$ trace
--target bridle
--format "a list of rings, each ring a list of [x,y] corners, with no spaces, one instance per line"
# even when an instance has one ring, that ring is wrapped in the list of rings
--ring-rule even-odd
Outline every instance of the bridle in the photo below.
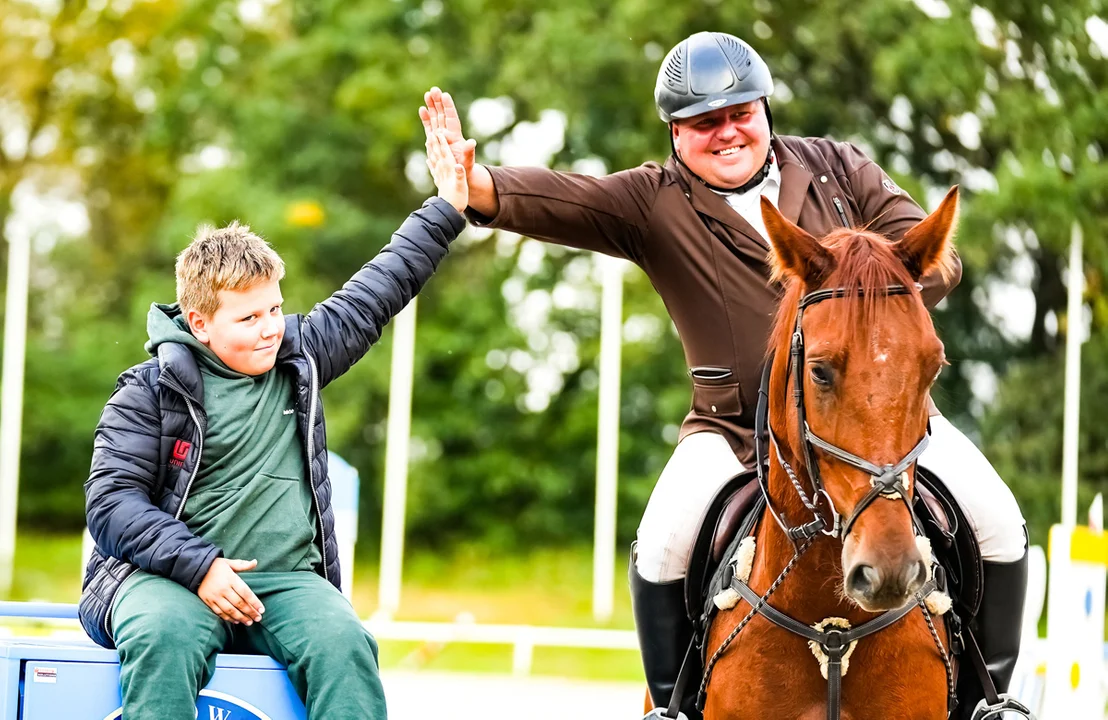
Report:
[[[815,290],[803,296],[799,302],[790,348],[790,365],[793,384],[793,400],[798,416],[799,442],[813,493],[809,499],[795,471],[785,459],[768,421],[768,387],[774,358],[769,358],[764,368],[756,417],[755,440],[758,478],[770,512],[786,535],[795,544],[808,540],[820,533],[844,540],[861,514],[879,497],[903,501],[917,527],[919,522],[911,508],[909,469],[927,447],[930,433],[926,431],[917,444],[896,464],[878,465],[845,450],[816,435],[807,424],[804,396],[803,373],[805,353],[802,323],[805,309],[826,300],[846,297],[855,293],[843,288]],[[815,448],[871,476],[871,488],[857,504],[844,521],[824,485],[815,454]],[[786,472],[804,505],[813,515],[812,521],[796,526],[787,525],[782,516],[774,507],[769,496],[763,439],[769,437],[779,463]],[[906,285],[888,285],[884,290],[885,296],[910,295],[912,291]],[[830,522],[820,510],[820,504],[825,504],[830,516]],[[862,297],[867,290],[858,287],[856,293]]]
[[[812,498],[808,497],[796,473],[784,458],[768,422],[769,381],[774,358],[768,358],[763,373],[755,422],[755,441],[757,476],[768,510],[794,546],[794,556],[764,595],[760,595],[733,572],[728,586],[752,607],[707,662],[697,697],[697,708],[703,709],[713,668],[728,646],[756,614],[770,622],[819,646],[827,658],[827,719],[836,720],[840,718],[843,662],[853,643],[892,625],[919,606],[944,664],[947,678],[948,712],[953,710],[955,699],[954,676],[949,657],[939,637],[923,600],[940,585],[933,576],[916,592],[914,600],[900,608],[889,610],[855,628],[843,629],[805,624],[769,605],[768,600],[820,533],[844,540],[861,513],[880,497],[904,501],[918,531],[923,535],[923,527],[911,506],[908,470],[927,447],[929,432],[897,463],[880,466],[857,456],[817,436],[809,427],[806,419],[803,386],[804,344],[802,322],[805,309],[825,300],[865,294],[865,289],[852,290],[837,288],[809,292],[799,301],[789,358],[794,386],[793,398],[798,414],[799,438],[813,492]],[[815,454],[816,448],[845,463],[870,475],[872,488],[855,507],[844,522],[823,484]],[[778,461],[786,472],[804,505],[815,516],[812,521],[791,528],[773,507],[766,475],[765,435],[771,439]],[[888,285],[884,290],[885,297],[913,294],[907,286]],[[829,523],[818,507],[822,497],[833,519]],[[676,702],[671,700],[670,717],[676,717]]]

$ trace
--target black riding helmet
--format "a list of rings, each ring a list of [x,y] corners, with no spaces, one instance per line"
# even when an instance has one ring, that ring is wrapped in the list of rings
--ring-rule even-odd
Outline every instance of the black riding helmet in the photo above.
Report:
[[[655,102],[660,117],[667,124],[717,109],[761,99],[765,110],[770,132],[774,129],[768,99],[773,91],[773,83],[768,66],[753,48],[741,39],[727,33],[701,32],[690,36],[674,47],[663,60],[656,83]],[[717,188],[700,179],[708,187],[721,192],[743,192],[760,184],[769,172],[773,156],[770,151],[761,170],[742,186],[735,188]],[[674,148],[674,157],[683,164]]]
[[[663,60],[656,83],[655,96],[656,107],[662,120],[667,123],[701,114],[719,108],[762,99],[768,112],[768,97],[773,93],[773,83],[768,66],[746,42],[730,34],[711,32],[700,32],[689,37],[674,47]]]

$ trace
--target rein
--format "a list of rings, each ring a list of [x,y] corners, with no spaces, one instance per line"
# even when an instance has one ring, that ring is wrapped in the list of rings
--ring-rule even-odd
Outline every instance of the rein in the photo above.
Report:
[[[752,607],[707,663],[697,698],[697,708],[703,710],[707,689],[714,667],[729,645],[757,613],[777,626],[817,644],[827,657],[827,719],[840,719],[843,660],[854,643],[894,624],[918,606],[923,610],[946,670],[948,689],[948,708],[952,710],[955,699],[953,671],[948,655],[932,625],[924,600],[937,587],[934,574],[915,594],[916,602],[885,612],[857,627],[846,629],[821,629],[807,625],[770,606],[768,600],[819,534],[845,539],[861,513],[879,497],[905,502],[916,528],[922,533],[922,526],[910,503],[908,470],[928,445],[929,430],[909,453],[897,463],[879,466],[825,441],[812,432],[807,422],[804,401],[802,368],[804,359],[802,321],[805,308],[828,299],[846,297],[852,292],[839,288],[810,292],[800,300],[790,351],[790,361],[794,383],[793,396],[798,412],[801,445],[813,492],[811,498],[806,494],[795,471],[784,459],[768,421],[769,381],[773,364],[772,355],[767,361],[760,386],[755,421],[755,444],[757,477],[768,511],[794,546],[794,556],[764,595],[759,596],[743,579],[732,575],[730,586]],[[857,505],[844,522],[822,482],[813,448],[818,449],[855,468],[870,474],[872,488]],[[766,468],[768,464],[763,438],[768,435],[776,456],[813,520],[797,526],[789,526],[770,500]],[[885,289],[886,296],[910,295],[912,290],[902,285],[891,285]],[[832,518],[829,523],[818,507],[822,497]]]

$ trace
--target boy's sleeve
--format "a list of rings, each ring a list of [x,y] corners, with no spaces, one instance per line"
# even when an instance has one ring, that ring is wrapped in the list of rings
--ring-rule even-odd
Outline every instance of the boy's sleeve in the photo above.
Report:
[[[377,342],[385,325],[408,304],[430,278],[448,250],[450,244],[465,227],[465,217],[442,198],[432,197],[406,219],[387,245],[332,296],[315,307],[306,317],[302,325],[302,342],[317,360],[321,387],[342,375]]]
[[[150,388],[133,381],[124,381],[108,400],[96,429],[90,477],[85,484],[87,525],[98,548],[105,554],[131,563],[147,572],[169,578],[195,592],[215,559],[223,554],[219,548],[191,533],[185,524],[154,505],[152,499],[159,466],[161,420],[158,399]]]

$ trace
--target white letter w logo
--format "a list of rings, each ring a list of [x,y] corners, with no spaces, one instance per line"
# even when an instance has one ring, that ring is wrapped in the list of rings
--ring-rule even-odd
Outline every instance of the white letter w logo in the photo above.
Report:
[[[230,710],[209,706],[210,720],[230,720],[232,714]]]

